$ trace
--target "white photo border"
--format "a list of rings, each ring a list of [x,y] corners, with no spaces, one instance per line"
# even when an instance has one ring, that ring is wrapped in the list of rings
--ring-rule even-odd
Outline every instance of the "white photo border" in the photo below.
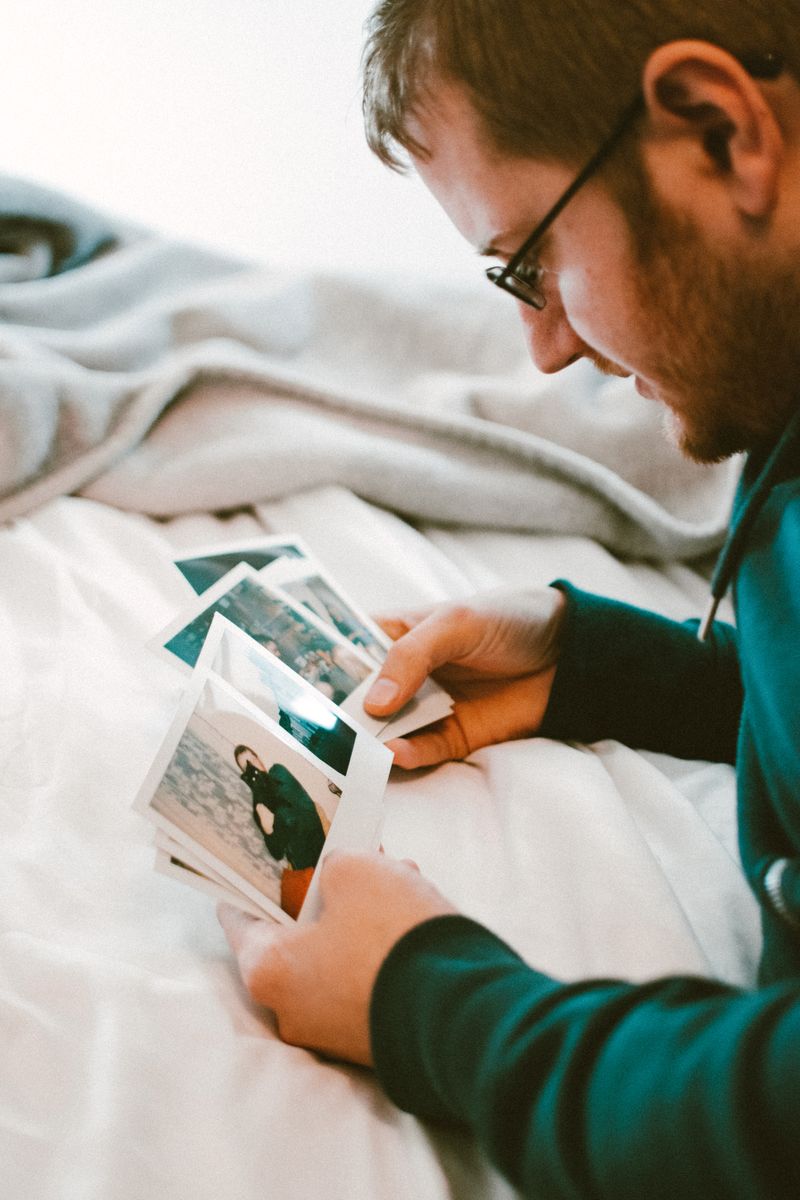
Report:
[[[280,923],[293,924],[292,918],[203,846],[151,806],[151,801],[173,757],[207,683],[217,685],[272,736],[319,769],[319,761],[266,714],[214,672],[204,668],[193,672],[191,684],[184,695],[160,748],[135,798],[133,807],[181,846],[185,846],[214,872]],[[319,859],[315,867],[310,887],[298,917],[298,923],[315,919],[319,910],[319,868],[331,850],[374,850],[378,847],[383,816],[383,798],[393,756],[379,740],[357,731],[347,776],[343,777],[342,791]]]

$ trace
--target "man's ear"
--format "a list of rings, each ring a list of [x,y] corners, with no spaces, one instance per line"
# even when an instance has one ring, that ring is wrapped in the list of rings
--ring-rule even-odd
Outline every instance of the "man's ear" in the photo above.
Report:
[[[732,55],[708,42],[685,40],[664,44],[652,53],[645,66],[642,88],[655,137],[698,149],[693,161],[706,179],[713,177],[727,185],[739,213],[754,220],[767,218],[776,204],[785,146],[782,129],[760,85]]]

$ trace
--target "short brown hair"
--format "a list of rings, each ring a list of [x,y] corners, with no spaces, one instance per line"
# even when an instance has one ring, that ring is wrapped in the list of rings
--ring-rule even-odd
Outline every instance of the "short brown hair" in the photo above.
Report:
[[[740,58],[779,51],[792,73],[800,76],[800,39],[797,35],[797,0],[381,0],[366,23],[367,38],[363,58],[363,107],[368,144],[382,161],[398,170],[405,167],[402,149],[424,157],[425,148],[414,141],[408,120],[424,102],[427,88],[438,76],[465,84],[492,145],[504,154],[578,161],[592,152],[639,89],[644,65],[652,50],[672,40],[691,38],[712,42]]]

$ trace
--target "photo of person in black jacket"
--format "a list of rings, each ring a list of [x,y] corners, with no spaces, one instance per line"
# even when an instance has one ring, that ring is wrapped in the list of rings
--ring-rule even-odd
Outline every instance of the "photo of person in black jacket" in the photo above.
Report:
[[[267,769],[255,751],[245,745],[238,745],[233,754],[241,773],[241,778],[252,793],[253,818],[260,831],[269,854],[278,862],[286,860],[292,869],[301,870],[316,866],[324,845],[325,831],[316,806],[306,790],[289,770],[282,763],[275,763]]]

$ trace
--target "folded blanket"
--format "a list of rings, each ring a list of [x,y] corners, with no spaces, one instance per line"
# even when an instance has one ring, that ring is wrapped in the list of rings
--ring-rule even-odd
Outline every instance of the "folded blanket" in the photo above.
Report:
[[[738,463],[703,468],[690,464],[661,436],[659,408],[637,396],[627,381],[607,380],[582,363],[554,378],[537,375],[528,362],[512,310],[502,297],[405,278],[291,277],[103,217],[74,201],[20,181],[0,179],[0,516],[5,522],[58,495],[79,491],[112,504],[162,517],[192,510],[217,511],[280,498],[312,486],[335,483],[414,520],[588,535],[621,554],[690,559],[714,550],[725,530]]]

